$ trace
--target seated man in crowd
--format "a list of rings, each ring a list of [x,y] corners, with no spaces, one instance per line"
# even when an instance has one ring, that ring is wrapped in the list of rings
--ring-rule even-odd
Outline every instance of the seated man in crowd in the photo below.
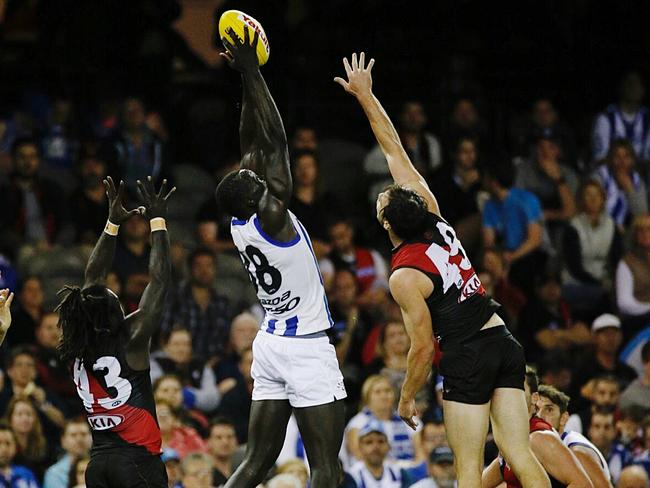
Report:
[[[632,462],[632,454],[618,441],[614,418],[614,413],[608,409],[598,409],[592,414],[589,426],[587,432],[587,437],[598,449],[606,459],[613,483],[617,483],[623,469]]]
[[[572,405],[572,409],[575,413],[570,416],[567,423],[567,430],[573,431],[586,434],[588,426],[590,425],[592,414],[597,411],[607,411],[614,412],[617,408],[620,395],[620,388],[618,379],[612,375],[604,374],[592,380],[587,388],[589,391],[591,402],[586,408],[580,410],[576,410],[577,403]]]
[[[68,488],[68,484],[72,462],[74,459],[88,456],[92,445],[92,439],[88,423],[84,418],[81,417],[68,421],[65,426],[61,438],[61,446],[65,453],[63,457],[46,471],[44,481],[43,488]]]
[[[402,481],[402,470],[394,463],[386,460],[390,449],[390,445],[382,423],[372,419],[368,424],[359,431],[358,440],[361,459],[349,469],[349,473],[356,483],[357,488],[400,488]]]
[[[440,446],[431,451],[428,461],[428,477],[423,479],[412,485],[415,488],[455,488],[457,482],[453,454],[450,448],[446,446]]]
[[[228,419],[224,417],[218,417],[211,421],[208,440],[208,451],[214,460],[213,469],[213,486],[220,486],[226,483],[237,467],[234,457],[239,446],[237,440],[235,429],[235,425]]]

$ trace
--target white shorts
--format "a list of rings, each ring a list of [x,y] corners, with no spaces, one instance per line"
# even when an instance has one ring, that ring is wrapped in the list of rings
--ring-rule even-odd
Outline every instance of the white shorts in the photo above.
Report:
[[[253,362],[251,372],[254,383],[252,400],[289,400],[291,407],[300,408],[322,405],[347,397],[342,375],[339,369],[335,348],[330,344],[327,336],[305,338],[276,336],[260,330],[253,343]]]

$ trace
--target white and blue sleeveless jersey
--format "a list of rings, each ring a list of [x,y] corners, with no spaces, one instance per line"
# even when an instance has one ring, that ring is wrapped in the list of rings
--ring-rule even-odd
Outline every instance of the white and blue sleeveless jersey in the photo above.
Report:
[[[256,213],[247,220],[232,219],[231,224],[232,237],[251,280],[256,289],[258,298],[265,311],[265,317],[260,328],[270,334],[286,336],[299,336],[311,334],[329,329],[333,325],[320,271],[308,233],[294,214],[288,211],[297,235],[291,242],[280,242],[265,233]]]
[[[597,455],[600,461],[600,465],[605,472],[608,479],[612,480],[608,465],[608,464],[603,455],[595,445],[583,435],[574,431],[565,431],[560,437],[567,448],[571,449],[572,446],[578,445],[586,447],[593,450]]]

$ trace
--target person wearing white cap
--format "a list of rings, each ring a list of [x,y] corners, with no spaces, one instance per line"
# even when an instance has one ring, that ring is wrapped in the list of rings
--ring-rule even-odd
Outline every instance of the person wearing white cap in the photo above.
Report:
[[[594,346],[593,352],[585,354],[577,366],[574,375],[571,396],[575,401],[574,410],[580,410],[588,406],[587,399],[592,397],[594,386],[594,379],[606,375],[614,375],[618,380],[622,389],[636,378],[637,374],[633,369],[619,360],[618,353],[623,339],[620,319],[615,315],[607,313],[599,316],[593,321],[591,328]]]

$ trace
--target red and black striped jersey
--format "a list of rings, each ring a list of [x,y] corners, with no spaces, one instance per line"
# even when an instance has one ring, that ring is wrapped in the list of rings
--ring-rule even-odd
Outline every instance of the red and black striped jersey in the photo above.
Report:
[[[426,300],[430,312],[433,330],[443,350],[451,345],[459,343],[469,338],[479,331],[496,311],[500,308],[499,304],[486,295],[485,291],[473,267],[453,229],[445,220],[430,212],[426,230],[420,237],[404,241],[392,251],[392,271],[402,268],[413,268],[419,270],[432,280],[434,287],[432,294]]]
[[[101,356],[85,362],[77,358],[72,367],[72,373],[79,397],[82,399],[93,438],[93,452],[115,449],[132,448],[155,455],[161,454],[161,436],[156,416],[154,399],[149,370],[135,371],[128,366],[124,353],[120,352],[115,356]]]

